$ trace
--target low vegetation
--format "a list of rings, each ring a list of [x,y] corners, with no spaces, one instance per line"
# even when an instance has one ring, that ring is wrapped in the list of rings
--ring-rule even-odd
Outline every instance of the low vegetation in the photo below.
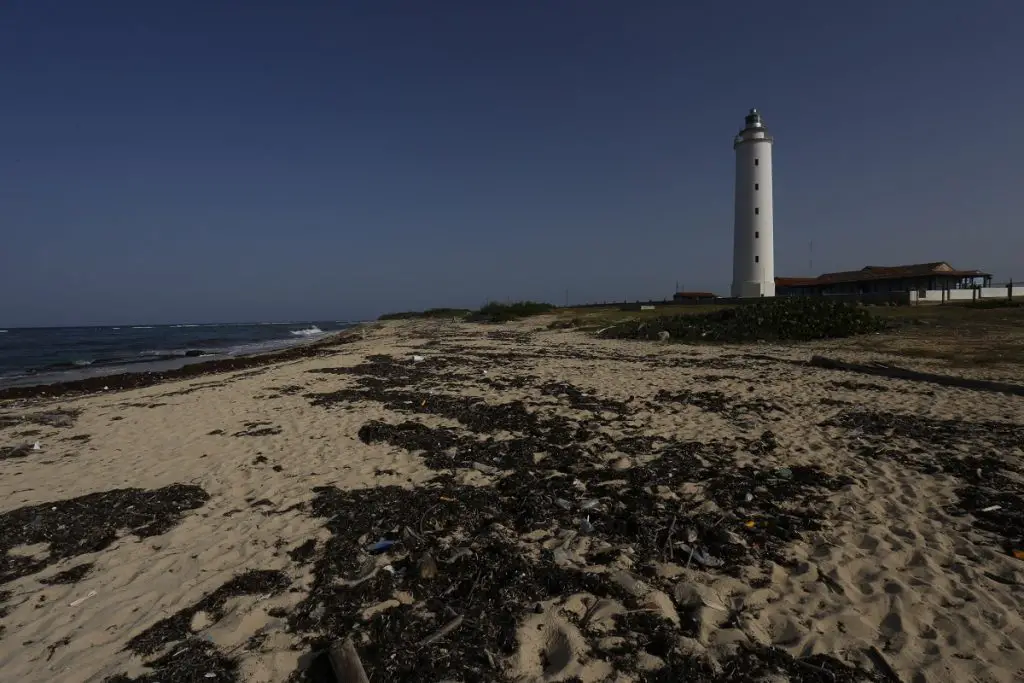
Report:
[[[882,331],[886,326],[886,322],[863,307],[816,297],[773,298],[772,299],[699,314],[652,317],[641,321],[633,320],[621,322],[602,330],[601,336],[607,338],[661,339],[668,332],[668,338],[676,341],[733,342],[774,341],[800,341],[847,337]]]
[[[551,312],[556,309],[554,305],[546,303],[527,301],[505,304],[493,302],[486,305],[471,315],[468,320],[476,322],[501,323]]]
[[[434,308],[423,311],[413,312],[402,312],[383,314],[377,319],[381,321],[394,320],[429,319],[436,318],[465,318],[472,312],[468,309],[446,308]]]

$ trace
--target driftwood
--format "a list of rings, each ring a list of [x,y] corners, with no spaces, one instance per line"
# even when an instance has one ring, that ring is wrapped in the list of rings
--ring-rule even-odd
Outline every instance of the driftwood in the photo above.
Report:
[[[331,645],[328,651],[328,657],[335,676],[338,683],[370,683],[368,679],[352,640],[349,638],[343,641],[337,641]]]
[[[460,615],[450,621],[437,631],[417,643],[418,646],[421,647],[429,645],[440,640],[450,633],[458,628],[464,622],[464,617]]]
[[[812,356],[808,365],[821,368],[853,372],[891,378],[932,383],[947,386],[1024,396],[1024,386],[998,382],[921,372],[879,363],[873,364],[861,364],[849,363],[821,356]]]

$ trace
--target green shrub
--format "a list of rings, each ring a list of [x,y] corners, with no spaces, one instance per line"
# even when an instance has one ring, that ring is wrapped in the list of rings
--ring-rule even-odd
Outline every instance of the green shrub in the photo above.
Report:
[[[486,305],[469,317],[471,321],[481,322],[499,323],[547,313],[555,309],[555,306],[551,304],[528,301],[505,304],[493,302]]]
[[[819,297],[780,297],[702,314],[667,316],[620,323],[604,330],[600,336],[610,338],[658,339],[661,332],[666,330],[673,341],[706,342],[800,341],[845,337],[885,330],[886,322],[862,307]]]
[[[467,316],[472,312],[468,309],[444,308],[435,308],[420,312],[406,312],[390,313],[379,316],[378,321],[392,320],[426,319],[435,318],[463,318]]]

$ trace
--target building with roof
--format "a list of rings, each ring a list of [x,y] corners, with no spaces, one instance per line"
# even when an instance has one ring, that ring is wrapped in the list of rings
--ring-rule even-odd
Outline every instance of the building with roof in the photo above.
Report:
[[[710,292],[687,292],[676,292],[673,296],[673,302],[678,303],[710,303],[719,297],[715,294]]]
[[[866,266],[860,270],[828,273],[816,277],[774,278],[777,295],[810,295],[871,294],[876,293],[971,289],[990,286],[992,275],[978,270],[959,270],[945,262],[928,263],[896,266]]]

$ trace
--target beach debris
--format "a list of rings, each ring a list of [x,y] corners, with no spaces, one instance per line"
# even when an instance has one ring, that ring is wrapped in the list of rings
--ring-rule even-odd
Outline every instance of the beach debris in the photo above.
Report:
[[[32,445],[32,450],[37,451],[41,450],[41,446],[39,441],[37,441]]]
[[[876,646],[872,645],[865,652],[889,683],[900,683],[901,679],[889,663],[882,653]]]
[[[92,590],[85,596],[77,599],[69,604],[70,607],[76,607],[80,605],[90,598],[94,597],[98,594],[96,590]]]
[[[601,501],[597,498],[584,500],[580,504],[580,509],[584,511],[592,510],[598,507]]]
[[[754,497],[753,498],[753,494],[748,492],[745,496],[744,498],[745,502],[752,502]]]
[[[464,620],[464,616],[459,615],[447,623],[438,630],[429,636],[419,641],[418,646],[423,647],[434,643],[440,640],[453,631],[460,627]]]
[[[500,472],[499,468],[498,468],[478,462],[473,462],[471,465],[472,469],[476,470],[484,474],[492,475]]]
[[[579,524],[580,532],[586,534],[590,534],[594,532],[594,528],[590,521],[589,515],[582,519]]]
[[[435,578],[438,574],[438,568],[436,562],[430,553],[424,553],[419,559],[417,567],[420,578],[425,579],[430,579]]]
[[[1002,509],[1002,506],[997,504],[998,505],[992,505],[982,509],[981,512],[993,512]]]
[[[783,467],[775,470],[775,475],[780,478],[788,480],[793,478],[793,470],[787,467]]]
[[[397,543],[397,541],[388,539],[381,539],[367,547],[367,551],[371,554],[378,554],[387,551]]]
[[[602,622],[608,636],[625,638],[634,647],[597,653],[614,667],[629,670],[636,652],[646,650],[666,663],[661,679],[722,681],[721,672],[705,672],[703,660],[677,649],[679,631],[691,628],[684,614],[677,625],[611,579],[615,571],[633,567],[651,590],[671,595],[675,581],[651,571],[651,563],[673,553],[708,571],[742,579],[752,566],[791,561],[792,542],[823,527],[830,495],[850,481],[809,466],[793,466],[790,480],[775,475],[774,467],[745,464],[749,453],[767,453],[780,446],[774,435],[706,443],[648,435],[635,412],[651,410],[652,401],[616,402],[593,391],[533,378],[518,386],[540,387],[546,399],[498,402],[451,389],[452,375],[457,372],[493,387],[479,372],[498,361],[508,369],[535,352],[496,353],[450,346],[437,363],[414,365],[401,356],[368,358],[366,363],[331,370],[354,381],[339,391],[307,395],[312,404],[329,409],[371,401],[404,416],[392,424],[370,420],[358,431],[361,441],[405,448],[437,475],[415,489],[394,485],[352,490],[320,486],[304,512],[322,520],[330,535],[316,555],[307,596],[288,615],[290,630],[306,642],[364,634],[363,654],[375,653],[369,673],[376,680],[500,680],[500,655],[513,653],[525,614],[580,593],[626,605],[626,613]],[[356,590],[338,590],[340,576],[354,576],[361,558],[353,550],[411,524],[421,535],[402,540],[410,551],[388,556],[396,573],[379,572]],[[753,645],[738,656],[734,670],[757,672],[762,679],[781,672],[796,680],[825,682],[780,650]],[[435,651],[408,646],[425,640],[459,614],[458,638],[449,636]],[[462,478],[476,461],[511,475],[494,478],[487,486],[470,485]],[[365,605],[395,599],[396,589],[413,601],[365,620]],[[430,579],[419,576],[418,560],[429,551],[442,570]],[[698,482],[706,506],[679,499],[681,489]],[[830,672],[846,671],[835,660],[816,655],[804,659]],[[425,417],[444,419],[453,426],[435,427],[416,421]],[[730,410],[737,400],[723,394],[721,406]],[[599,415],[578,416],[563,409],[567,406]],[[608,452],[625,461],[623,466],[610,466]],[[555,352],[573,358],[590,352],[573,350]],[[587,571],[593,565],[609,566],[610,572]],[[759,520],[755,527],[741,528],[746,520]]]
[[[128,641],[127,649],[139,655],[151,655],[162,650],[168,644],[185,640],[185,646],[198,639],[192,638],[191,622],[198,613],[205,613],[214,624],[226,615],[225,608],[230,599],[240,596],[257,596],[267,594],[278,595],[291,585],[291,581],[283,572],[271,570],[247,570],[231,579],[212,592],[207,594],[194,604],[180,610],[176,613],[157,622]],[[162,680],[190,680],[186,677],[179,678],[166,677]]]
[[[658,332],[658,337],[659,341],[666,342],[670,340],[671,334],[666,330],[662,330]]]
[[[347,638],[343,641],[336,641],[328,648],[328,658],[337,683],[370,683],[351,638]]]
[[[810,359],[809,364],[813,367],[866,374],[896,379],[929,383],[975,390],[1024,396],[1024,386],[1002,382],[917,371],[881,363],[865,364],[851,363],[816,355]]]
[[[144,538],[160,535],[175,527],[187,513],[204,505],[210,497],[203,489],[196,485],[176,484],[159,489],[149,490],[133,488],[115,489],[58,501],[53,501],[0,512],[0,584],[39,572],[49,566],[86,553],[96,553],[107,548],[125,533]],[[43,556],[24,557],[8,555],[10,548],[46,543],[49,551]]]
[[[1015,558],[1020,560],[1024,560],[1024,550],[1013,550],[1012,554]]]
[[[63,585],[76,583],[85,577],[92,569],[94,563],[84,563],[58,573],[50,577],[38,579],[40,583],[46,585]]]
[[[446,564],[452,564],[464,557],[471,557],[474,553],[468,548],[462,547],[454,551],[447,559],[443,560]]]
[[[425,360],[425,357],[420,355],[413,355],[412,357],[412,361],[415,362],[421,362]]]
[[[689,558],[701,565],[705,567],[714,568],[723,566],[725,564],[724,560],[715,557],[701,550],[695,546],[692,546],[682,542],[678,542],[674,545],[684,552],[690,552]]]
[[[15,458],[22,458],[27,456],[34,450],[27,444],[23,444],[18,446],[0,448],[0,460],[3,460]]]
[[[697,607],[702,606],[722,612],[730,611],[724,604],[719,595],[709,586],[696,584],[688,582],[679,582],[675,587],[673,596],[677,604],[684,607]]]

